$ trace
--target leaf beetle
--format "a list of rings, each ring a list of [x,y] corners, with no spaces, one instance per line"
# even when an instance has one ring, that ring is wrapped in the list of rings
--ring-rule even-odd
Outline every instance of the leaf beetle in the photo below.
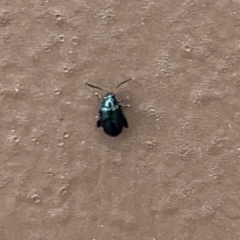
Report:
[[[114,93],[112,92],[107,92],[103,99],[97,92],[96,95],[98,96],[101,103],[101,106],[99,110],[99,118],[96,124],[97,128],[102,127],[105,133],[111,137],[115,137],[119,135],[122,131],[123,127],[128,128],[128,122],[122,111],[121,107],[129,107],[129,105],[121,105],[120,103],[124,101],[125,100],[119,101],[117,100]],[[96,86],[86,82],[85,84],[93,88],[106,91],[103,88]],[[133,79],[131,78],[130,78],[126,80],[117,85],[116,89],[120,87],[121,85],[126,83],[131,80]]]

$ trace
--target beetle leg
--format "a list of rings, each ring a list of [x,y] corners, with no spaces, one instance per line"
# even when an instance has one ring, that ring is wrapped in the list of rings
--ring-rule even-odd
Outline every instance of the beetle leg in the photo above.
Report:
[[[96,124],[97,127],[99,128],[101,125],[101,119],[99,119]]]
[[[118,105],[121,107],[125,108],[129,108],[131,106],[128,104],[126,105]]]
[[[128,123],[126,118],[125,117],[124,115],[123,120],[123,124],[125,128],[128,128]]]
[[[129,96],[127,96],[127,97],[117,102],[120,103],[121,103],[126,100],[129,100]]]
[[[102,98],[100,94],[96,92],[95,95],[96,96],[98,97],[101,102],[102,100]]]

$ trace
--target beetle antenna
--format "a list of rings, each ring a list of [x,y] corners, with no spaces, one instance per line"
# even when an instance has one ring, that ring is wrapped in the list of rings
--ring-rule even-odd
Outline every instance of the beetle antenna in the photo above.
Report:
[[[131,80],[132,80],[134,79],[130,78],[126,80],[117,85],[116,89],[120,87],[122,85],[126,83]]]
[[[93,88],[94,88],[105,91],[105,90],[97,86],[90,84],[86,82],[85,83],[85,84]]]

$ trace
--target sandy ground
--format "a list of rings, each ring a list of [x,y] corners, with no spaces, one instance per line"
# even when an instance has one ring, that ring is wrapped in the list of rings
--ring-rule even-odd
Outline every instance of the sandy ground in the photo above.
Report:
[[[73,1],[53,0],[2,0],[0,4],[0,104],[0,240],[201,240],[240,240],[240,180],[239,176],[240,146],[239,130],[240,124],[240,2],[231,0],[145,0],[78,0]],[[93,89],[84,85],[85,80],[109,89],[130,77],[136,78],[116,91],[118,100],[128,96],[131,107],[123,110],[131,126],[116,138],[111,138],[95,127],[99,104]]]

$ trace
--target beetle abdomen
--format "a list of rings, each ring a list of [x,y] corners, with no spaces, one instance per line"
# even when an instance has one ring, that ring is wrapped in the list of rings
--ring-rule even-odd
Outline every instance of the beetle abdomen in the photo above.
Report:
[[[109,135],[114,137],[119,135],[122,131],[122,126],[117,126],[116,123],[109,120],[106,120],[103,124],[103,128],[105,133]]]

